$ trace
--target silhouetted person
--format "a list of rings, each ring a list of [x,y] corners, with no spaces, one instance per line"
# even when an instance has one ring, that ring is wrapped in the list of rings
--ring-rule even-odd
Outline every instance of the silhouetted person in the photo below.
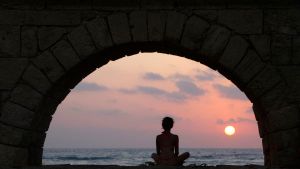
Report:
[[[162,126],[164,130],[161,134],[156,137],[156,152],[158,153],[153,153],[152,156],[151,156],[158,165],[178,166],[183,164],[184,162],[190,155],[188,152],[182,153],[184,154],[179,155],[179,139],[177,135],[171,133],[170,131],[173,126],[174,121],[173,120],[173,119],[169,117],[165,117],[162,121]]]

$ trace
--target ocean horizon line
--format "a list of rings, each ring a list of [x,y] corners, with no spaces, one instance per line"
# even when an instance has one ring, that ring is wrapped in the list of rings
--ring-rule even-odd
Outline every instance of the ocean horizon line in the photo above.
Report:
[[[155,149],[155,147],[44,147],[44,149]],[[179,149],[261,149],[262,151],[262,148],[258,147],[182,147]]]

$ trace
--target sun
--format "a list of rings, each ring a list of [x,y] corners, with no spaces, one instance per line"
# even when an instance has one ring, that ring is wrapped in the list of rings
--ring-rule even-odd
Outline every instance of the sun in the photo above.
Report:
[[[235,134],[235,128],[232,126],[226,126],[224,130],[225,134],[229,136],[231,136]]]

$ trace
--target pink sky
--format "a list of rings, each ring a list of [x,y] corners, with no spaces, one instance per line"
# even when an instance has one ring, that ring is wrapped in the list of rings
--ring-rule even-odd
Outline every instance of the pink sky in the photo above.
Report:
[[[251,107],[251,103],[237,87],[217,72],[199,63],[181,57],[157,53],[142,53],[137,55],[130,56],[111,62],[95,71],[79,83],[60,105],[55,114],[46,138],[45,147],[56,147],[73,148],[77,147],[90,148],[154,148],[156,135],[161,132],[161,119],[165,116],[172,116],[176,120],[172,132],[179,135],[181,147],[206,148],[261,148],[261,139],[259,138],[257,126]],[[229,137],[224,134],[224,128],[228,125],[233,125],[236,129],[236,135]]]

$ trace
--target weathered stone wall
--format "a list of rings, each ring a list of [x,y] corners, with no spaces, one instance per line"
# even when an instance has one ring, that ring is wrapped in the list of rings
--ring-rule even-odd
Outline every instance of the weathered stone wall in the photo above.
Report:
[[[300,16],[299,3],[295,1],[263,0],[259,1],[241,0],[89,0],[0,0],[0,165],[9,166],[40,165],[45,137],[50,123],[57,106],[78,82],[97,68],[105,64],[109,61],[140,52],[158,52],[174,54],[200,62],[218,71],[237,85],[251,100],[257,121],[265,156],[265,165],[271,167],[300,167],[300,88]]]

